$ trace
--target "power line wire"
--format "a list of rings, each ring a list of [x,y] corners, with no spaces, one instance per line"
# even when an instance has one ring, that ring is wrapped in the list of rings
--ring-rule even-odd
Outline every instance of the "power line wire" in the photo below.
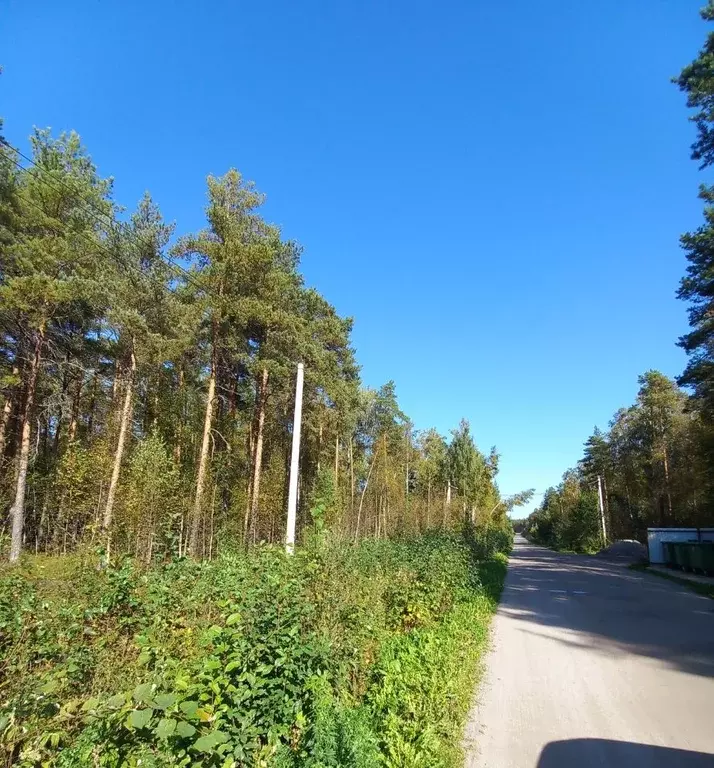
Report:
[[[0,143],[17,154],[50,178],[52,182],[56,181],[85,204],[84,210],[87,211],[87,207],[96,213],[113,234],[118,235],[123,233],[116,229],[120,224],[90,200],[80,194],[62,179],[57,179],[49,174],[48,170],[5,140],[0,136]],[[197,282],[191,272],[183,267],[167,254],[161,252],[162,261],[185,277],[185,279],[199,289],[211,295],[215,298],[219,298],[210,288]],[[104,248],[101,243],[92,240],[92,244],[98,247],[113,259],[119,262],[117,255]],[[21,172],[29,173],[30,169],[26,168],[22,163],[11,157],[10,159]],[[56,185],[45,179],[37,178],[40,182],[56,191],[60,191]],[[25,201],[36,206],[44,215],[48,215],[39,205],[23,196]],[[153,246],[151,242],[145,241],[141,244],[147,246]],[[147,277],[141,270],[134,270],[143,277]],[[132,265],[121,263],[121,266],[132,268]],[[95,215],[94,221],[99,223],[99,218]],[[134,239],[141,240],[138,236],[134,235]],[[137,246],[129,241],[131,245]]]

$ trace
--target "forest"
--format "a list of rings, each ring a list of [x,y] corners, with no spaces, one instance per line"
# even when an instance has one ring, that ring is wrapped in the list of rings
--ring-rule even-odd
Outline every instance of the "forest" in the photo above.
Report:
[[[636,401],[631,407],[618,409],[605,432],[596,428],[585,444],[583,457],[576,468],[566,472],[560,485],[547,490],[539,507],[529,518],[525,530],[535,540],[550,545],[578,551],[596,551],[602,547],[601,523],[598,508],[597,477],[601,477],[604,514],[608,540],[631,539],[646,540],[646,528],[653,526],[706,526],[712,523],[711,475],[704,451],[711,433],[688,394],[672,380],[657,371],[649,371],[639,378],[639,389]]]
[[[585,444],[583,456],[577,467],[566,472],[559,487],[547,489],[541,504],[529,517],[524,528],[534,540],[553,546],[580,551],[598,550],[603,544],[598,508],[597,477],[601,477],[607,539],[635,538],[644,542],[647,526],[714,526],[714,312],[714,187],[702,184],[699,195],[704,204],[704,221],[696,230],[683,235],[680,242],[689,266],[676,294],[687,303],[690,330],[676,342],[689,356],[685,370],[675,381],[652,369],[639,377],[639,389],[635,405],[617,410],[605,432],[596,428]],[[697,136],[692,146],[692,157],[704,170],[714,166],[714,33],[710,32],[697,58],[682,70],[675,82],[686,97]],[[704,21],[714,21],[714,3],[710,1],[700,12]]]
[[[0,764],[7,766],[277,766],[457,766],[461,758],[460,736],[490,616],[496,607],[512,542],[508,510],[529,500],[530,491],[502,498],[496,482],[499,460],[497,449],[481,452],[465,419],[446,438],[434,429],[418,431],[400,407],[393,381],[373,390],[362,385],[350,337],[352,324],[302,279],[299,247],[261,214],[264,196],[235,170],[207,179],[206,228],[196,233],[179,233],[148,194],[129,212],[113,200],[111,179],[101,177],[77,135],[36,131],[30,136],[31,155],[4,142],[0,150],[0,513]],[[297,364],[305,368],[296,549],[286,554],[286,519]]]
[[[261,217],[264,196],[235,170],[207,181],[206,227],[201,232],[180,234],[147,194],[128,215],[112,198],[112,180],[100,176],[76,133],[54,137],[47,131],[33,132],[31,157],[4,143],[0,159],[0,384],[4,395],[0,420],[0,505],[3,521],[0,550],[13,563],[24,551],[59,555],[89,544],[105,554],[130,554],[146,562],[169,555],[210,558],[222,549],[284,540],[296,363],[304,362],[306,374],[302,447],[300,458],[298,528],[312,523],[310,509],[322,508],[328,528],[349,540],[453,527],[468,518],[473,524],[502,526],[511,500],[501,498],[497,489],[498,453],[478,450],[466,420],[456,427],[448,441],[434,429],[418,432],[399,406],[393,381],[375,390],[363,387],[350,338],[352,320],[341,317],[324,297],[305,284],[299,269],[301,248]]]
[[[0,765],[9,768],[188,768],[456,768],[463,763],[463,729],[514,538],[510,512],[531,501],[532,489],[504,497],[498,487],[499,451],[480,448],[466,419],[445,436],[434,429],[418,430],[400,405],[393,380],[375,389],[362,384],[351,325],[301,274],[302,247],[264,217],[264,195],[235,169],[206,180],[205,228],[193,233],[166,219],[148,192],[132,209],[115,200],[112,177],[101,175],[77,134],[34,130],[26,153],[3,139],[0,122]],[[601,483],[607,538],[642,538],[647,525],[714,526],[714,187],[701,187],[705,221],[681,240],[689,264],[678,294],[688,304],[690,329],[678,342],[688,356],[687,368],[676,381],[654,370],[641,375],[636,400],[588,438],[582,459],[517,527],[534,540],[559,549],[591,551],[603,546],[597,495]],[[714,164],[714,37],[711,33],[700,55],[679,77],[697,134],[692,156],[706,169]],[[286,553],[285,539],[297,364],[305,369],[296,548]],[[714,22],[714,0],[702,14]]]

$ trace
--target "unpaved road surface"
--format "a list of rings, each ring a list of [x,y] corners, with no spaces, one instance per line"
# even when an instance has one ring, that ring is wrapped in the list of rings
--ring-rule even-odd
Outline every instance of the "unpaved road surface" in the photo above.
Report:
[[[486,670],[466,732],[466,768],[714,768],[714,601],[656,576],[642,573],[593,557],[564,555],[531,545],[519,537],[511,559],[500,608],[494,620],[491,649],[486,660]]]

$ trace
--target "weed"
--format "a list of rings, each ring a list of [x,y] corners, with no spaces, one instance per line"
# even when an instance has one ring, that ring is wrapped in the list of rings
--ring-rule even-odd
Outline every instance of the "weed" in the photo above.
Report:
[[[22,768],[94,766],[200,766],[223,768],[254,766],[337,768],[452,766],[459,762],[458,743],[489,618],[497,602],[506,569],[503,554],[481,561],[476,556],[510,548],[510,539],[442,534],[392,541],[365,541],[355,546],[331,540],[316,513],[317,536],[292,558],[269,546],[203,563],[180,559],[147,568],[130,559],[99,572],[86,556],[30,560],[22,571],[0,571],[0,749],[5,765]]]

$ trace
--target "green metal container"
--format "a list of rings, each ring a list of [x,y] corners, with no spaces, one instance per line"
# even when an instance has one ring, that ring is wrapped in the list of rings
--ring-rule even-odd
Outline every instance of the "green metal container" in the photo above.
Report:
[[[703,563],[703,570],[711,574],[714,574],[714,542],[702,542],[700,546],[702,551]]]
[[[689,544],[682,542],[676,542],[673,544],[674,554],[674,561],[676,566],[684,570],[688,570],[690,561],[689,554]]]
[[[688,545],[689,561],[690,569],[697,571],[704,571],[705,569],[703,548],[701,543],[697,543]]]
[[[676,563],[674,548],[674,543],[666,541],[662,543],[664,555],[665,564],[670,567],[674,567]]]

